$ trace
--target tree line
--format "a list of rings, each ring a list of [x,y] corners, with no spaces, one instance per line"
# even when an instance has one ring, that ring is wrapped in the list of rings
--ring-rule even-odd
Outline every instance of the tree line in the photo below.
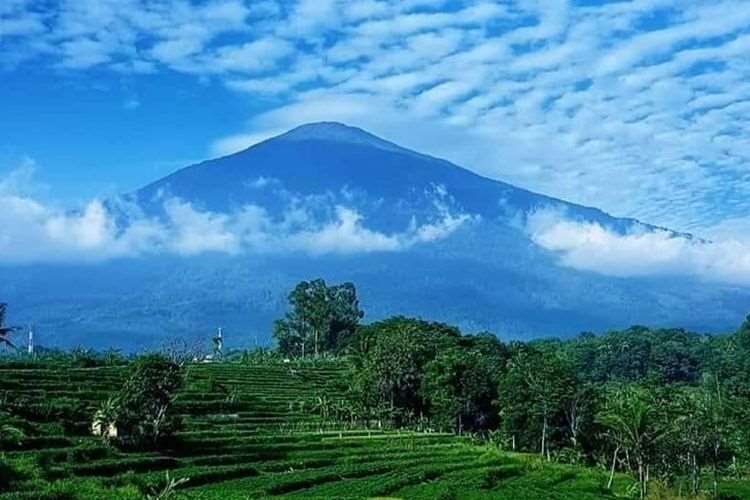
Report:
[[[606,466],[612,476],[617,472],[631,473],[638,483],[640,498],[646,497],[648,485],[656,480],[696,495],[706,491],[717,497],[721,478],[746,471],[750,456],[750,316],[733,335],[704,335],[680,329],[654,329],[638,326],[597,335],[584,332],[573,338],[502,342],[489,332],[467,336],[451,325],[399,316],[364,325],[354,285],[345,284],[346,293],[340,302],[322,280],[300,284],[290,296],[291,311],[274,329],[280,352],[293,357],[333,352],[351,359],[350,394],[353,415],[363,423],[384,422],[397,426],[473,433],[508,450],[539,453],[544,459]]]

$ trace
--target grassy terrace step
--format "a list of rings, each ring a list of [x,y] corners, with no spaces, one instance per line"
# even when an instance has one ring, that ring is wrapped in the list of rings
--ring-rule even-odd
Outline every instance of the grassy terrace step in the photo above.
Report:
[[[194,442],[186,446],[169,450],[169,455],[186,457],[193,456],[203,456],[221,454],[250,453],[262,453],[270,448],[277,452],[288,452],[313,449],[328,450],[347,450],[368,448],[376,450],[383,446],[401,446],[401,444],[394,444],[388,439],[342,439],[340,440],[316,441],[298,441],[274,444],[264,443],[245,444],[240,440],[233,441],[227,440],[216,442],[208,440],[201,442]],[[430,441],[426,440],[405,442],[410,446],[440,443],[451,439],[450,438]]]
[[[271,467],[277,468],[282,464],[294,464],[296,468],[300,468],[300,464],[307,461],[324,461],[332,463],[346,461],[355,461],[359,462],[382,457],[399,457],[403,458],[414,457],[428,458],[447,453],[456,454],[467,453],[473,453],[464,449],[456,449],[456,444],[444,444],[421,447],[417,450],[410,450],[406,448],[393,448],[384,450],[362,449],[339,450],[335,449],[311,449],[291,451],[269,450],[259,453],[237,453],[213,455],[183,459],[184,463],[194,465],[224,465],[261,462],[261,469],[267,470]]]
[[[315,485],[302,491],[297,492],[296,496],[323,498],[345,497],[354,498],[360,498],[366,496],[402,496],[398,493],[404,488],[416,484],[421,484],[437,480],[449,474],[460,475],[473,472],[489,468],[481,462],[474,461],[469,457],[462,459],[456,456],[453,460],[446,458],[442,461],[402,463],[400,467],[391,467],[386,474]],[[498,466],[503,460],[498,458],[493,465]],[[412,498],[407,495],[403,498]]]
[[[190,414],[182,414],[183,421],[185,425],[206,426],[231,426],[254,425],[261,423],[293,422],[297,421],[310,422],[318,422],[318,417],[300,413],[288,414],[269,416],[260,416],[254,415],[250,416],[234,417],[222,419],[213,418],[215,414],[205,414],[197,417]]]
[[[73,442],[71,439],[59,436],[40,436],[36,437],[28,437],[17,440],[0,441],[0,451],[40,450],[59,448],[67,448],[72,446]]]
[[[251,411],[256,416],[284,416],[290,413],[286,408],[278,408],[258,407],[250,403],[228,403],[184,402],[177,400],[175,403],[175,410],[180,413],[189,413],[195,415],[217,413],[223,411],[229,412],[242,411],[246,412]]]
[[[290,434],[278,434],[239,436],[229,435],[220,437],[197,435],[186,435],[180,436],[180,445],[187,447],[199,447],[205,444],[214,446],[238,444],[247,445],[269,445],[278,446],[286,444],[321,443],[360,442],[365,443],[377,440],[387,440],[391,442],[430,442],[440,442],[446,439],[453,439],[453,435],[436,433],[424,434],[410,433],[376,432],[370,433],[363,431],[352,434],[329,432],[320,433],[312,432],[306,432]]]
[[[171,469],[179,467],[180,463],[176,458],[160,456],[153,457],[147,456],[145,457],[121,457],[81,464],[74,464],[50,469],[49,474],[51,478],[62,478],[72,474],[76,476],[110,476],[118,474],[122,474],[130,471],[137,472],[147,472]]]
[[[48,448],[40,450],[29,450],[12,452],[8,453],[8,456],[17,458],[22,457],[34,458],[39,464],[79,463],[88,462],[94,460],[112,457],[114,452],[111,448],[103,445],[98,441],[91,441],[89,445],[85,446],[74,446],[58,448]]]
[[[82,402],[101,401],[106,399],[111,396],[116,389],[98,390],[93,390],[89,388],[76,390],[59,389],[59,384],[57,389],[27,389],[15,391],[6,391],[10,394],[18,395],[26,399],[39,399],[68,398],[75,399]]]
[[[337,440],[361,438],[370,439],[380,437],[408,439],[412,438],[435,437],[441,435],[437,434],[398,433],[393,431],[369,431],[360,429],[354,430],[339,429],[341,430],[317,432],[309,431],[286,434],[274,433],[260,433],[255,430],[244,431],[224,430],[192,431],[178,433],[179,440],[186,444],[197,441],[209,441],[216,442],[221,439],[229,440],[242,439],[247,442],[267,443],[272,444],[293,442]]]
[[[457,457],[444,463],[425,467],[422,463],[425,458],[397,459],[389,456],[360,463],[341,463],[314,469],[292,470],[264,475],[202,489],[198,491],[187,491],[185,497],[193,499],[233,498],[250,498],[295,494],[303,494],[322,485],[338,483],[344,484],[348,481],[378,476],[405,470],[410,471],[412,477],[426,478],[431,475],[435,477],[444,472],[469,468],[476,466],[472,461],[461,457]],[[328,495],[320,498],[333,498]],[[428,472],[420,473],[425,468]]]

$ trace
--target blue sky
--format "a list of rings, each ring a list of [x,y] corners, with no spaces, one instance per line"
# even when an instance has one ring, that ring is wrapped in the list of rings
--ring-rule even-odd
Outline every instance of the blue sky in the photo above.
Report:
[[[750,201],[750,8],[747,1],[636,0],[615,2],[544,0],[535,1],[347,0],[252,1],[232,0],[85,0],[51,1],[3,0],[0,4],[0,179],[0,185],[19,187],[66,205],[133,189],[191,162],[234,151],[307,121],[335,120],[357,125],[400,144],[450,159],[482,174],[565,199],[680,230],[737,237],[746,232]]]

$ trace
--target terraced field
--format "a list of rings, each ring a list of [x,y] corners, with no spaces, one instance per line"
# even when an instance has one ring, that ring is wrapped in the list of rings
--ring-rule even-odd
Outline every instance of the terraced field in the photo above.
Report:
[[[403,498],[508,498],[519,499],[554,498],[587,499],[613,497],[603,489],[607,474],[598,470],[541,463],[536,457],[505,453],[454,435],[357,428],[321,419],[313,405],[319,396],[333,401],[343,398],[345,375],[344,366],[294,367],[286,365],[253,366],[229,363],[192,365],[188,369],[188,382],[176,403],[185,425],[172,446],[157,453],[120,453],[104,445],[88,433],[95,408],[121,385],[125,372],[124,366],[84,369],[0,368],[3,396],[17,417],[6,422],[24,429],[25,437],[5,433],[1,438],[4,465],[0,470],[0,500],[16,499],[141,498],[150,491],[155,497],[169,478],[188,478],[170,498],[223,500],[283,496],[322,498],[398,497]],[[631,482],[619,477],[614,491],[624,493]]]

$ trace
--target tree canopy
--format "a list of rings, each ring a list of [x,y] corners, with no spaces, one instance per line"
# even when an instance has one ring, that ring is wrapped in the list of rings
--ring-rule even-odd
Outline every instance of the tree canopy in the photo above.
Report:
[[[281,352],[288,355],[304,357],[311,354],[317,356],[323,352],[336,352],[342,350],[357,327],[364,314],[360,308],[355,286],[351,283],[329,286],[321,278],[310,281],[302,281],[288,294],[290,309],[283,319],[277,320],[274,324],[273,335]]]

